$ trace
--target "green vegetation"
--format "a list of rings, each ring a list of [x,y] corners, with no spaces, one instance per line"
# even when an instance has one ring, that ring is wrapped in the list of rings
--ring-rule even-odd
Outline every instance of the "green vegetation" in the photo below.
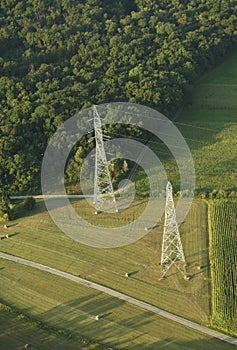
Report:
[[[227,54],[236,42],[235,18],[236,0],[224,0],[220,2],[209,0],[204,3],[200,0],[179,1],[173,0],[168,1],[144,0],[125,1],[109,0],[59,1],[33,0],[29,1],[3,0],[0,6],[1,19],[0,44],[1,51],[0,62],[0,187],[8,192],[16,194],[20,192],[30,193],[39,191],[41,161],[48,139],[62,122],[80,110],[94,104],[116,101],[126,101],[140,103],[151,106],[171,116],[181,107],[185,93],[200,74],[222,60]],[[75,167],[67,174],[69,179],[78,173]],[[85,148],[85,139],[80,144]],[[77,158],[80,166],[80,153]]]
[[[188,263],[188,273],[193,276],[191,281],[185,282],[182,276],[174,271],[173,277],[160,282],[161,272],[160,261],[163,226],[159,225],[143,238],[133,244],[124,247],[113,249],[97,249],[77,243],[66,236],[55,226],[44,206],[43,202],[37,202],[36,208],[29,215],[12,222],[12,226],[8,228],[9,239],[1,240],[1,251],[41,263],[105,285],[175,313],[204,324],[208,324],[210,317],[210,297],[209,293],[210,283],[208,265],[208,254],[207,209],[205,202],[198,200],[193,203],[190,213],[180,228]],[[89,219],[92,224],[111,226],[111,219],[115,214],[94,215],[92,208],[85,200],[74,201],[73,206],[85,219]],[[144,206],[144,203],[137,201],[127,210],[119,214],[113,224],[118,226],[130,219],[135,217]],[[124,277],[126,272],[135,272],[130,279]],[[197,262],[201,259],[200,264],[204,266],[201,271],[197,270]]]
[[[8,196],[6,192],[4,191],[0,191],[0,218],[4,220],[9,220],[10,216],[10,201]]]
[[[1,273],[0,277],[1,289],[1,296],[10,304],[29,314],[32,319],[36,319],[46,328],[53,328],[63,335],[71,334],[72,339],[78,338],[91,338],[96,341],[105,343],[117,349],[140,350],[155,350],[162,348],[169,350],[200,350],[208,350],[213,348],[217,350],[231,350],[235,347],[203,335],[190,329],[169,321],[146,311],[117,299],[64,279],[50,274],[11,262],[1,260]],[[43,349],[42,344],[36,343],[37,339],[31,338],[31,343],[36,345],[36,349]],[[94,320],[96,314],[105,315],[98,321]],[[83,349],[83,344],[79,342],[77,349]],[[23,332],[21,339],[25,339]],[[62,338],[62,343],[67,344]],[[17,332],[13,337],[17,338]]]
[[[236,268],[237,264],[237,211],[237,201],[222,201],[218,202],[214,201],[209,205],[210,217],[211,244],[212,282],[212,305],[213,309],[212,316],[212,325],[224,331],[237,336],[237,331],[236,327],[237,321],[237,272]]]
[[[210,314],[210,286],[208,252],[207,215],[205,201],[195,200],[188,216],[180,229],[188,264],[188,272],[193,278],[186,283],[180,275],[176,274],[164,281],[158,281],[161,273],[159,264],[162,233],[162,227],[158,227],[141,240],[126,247],[106,250],[87,247],[73,241],[63,235],[53,224],[44,208],[43,202],[38,202],[31,215],[20,219],[8,228],[9,239],[1,240],[1,251],[33,260],[106,285],[175,313],[205,324],[209,324]],[[164,320],[114,299],[109,302],[107,297],[98,292],[91,292],[86,288],[37,270],[32,273],[32,269],[1,260],[1,300],[28,314],[30,318],[49,328],[54,328],[54,333],[61,332],[73,339],[79,336],[108,344],[123,349],[156,349],[159,344],[171,350],[197,348],[207,349],[212,346],[216,349],[228,349],[233,347],[214,340],[206,340],[201,336],[176,324],[172,324],[172,342],[167,337],[167,327],[171,327],[170,322]],[[91,209],[87,201],[81,200],[73,203],[74,208],[95,224],[97,216],[91,214]],[[95,322],[94,317],[97,313],[108,314],[103,320],[103,325],[95,327],[91,322]],[[223,315],[228,312],[230,299],[223,300],[222,290],[217,298],[221,298]],[[220,269],[215,287],[223,286],[218,282],[225,277]],[[136,212],[139,201],[129,210],[129,217]],[[216,247],[217,258],[223,248],[219,243]],[[124,277],[125,272],[137,272],[128,279]],[[234,329],[234,324],[229,318],[229,331]],[[116,224],[127,220],[125,213]],[[212,318],[212,325],[224,329]],[[100,216],[100,223],[107,222],[108,218]],[[228,248],[229,253],[233,242],[229,241]],[[203,266],[200,271],[197,266]],[[118,339],[122,340],[121,345]]]
[[[201,74],[221,62],[236,44],[236,0],[208,1],[195,0],[179,1],[132,0],[36,1],[3,0],[0,6],[0,215],[5,220],[16,218],[6,229],[10,239],[0,239],[1,251],[39,262],[100,283],[185,317],[236,335],[237,314],[236,235],[236,202],[229,200],[236,197],[237,181],[236,165],[237,145],[236,133],[237,53],[200,79]],[[132,245],[115,249],[95,249],[74,242],[59,231],[52,222],[42,202],[38,201],[35,208],[31,198],[12,209],[8,194],[34,194],[40,190],[40,170],[42,157],[49,139],[61,123],[80,110],[92,105],[114,101],[128,101],[151,106],[173,118],[185,103],[184,107],[175,123],[187,141],[194,157],[197,179],[196,192],[202,199],[228,198],[228,201],[210,202],[209,219],[211,251],[212,296],[208,252],[208,230],[207,205],[205,201],[195,200],[188,216],[179,228],[188,264],[188,274],[193,277],[185,282],[179,274],[174,274],[169,280],[159,281],[161,270],[159,265],[163,227],[158,225],[142,239]],[[55,276],[1,260],[1,298],[3,303],[9,304],[27,316],[20,320],[12,313],[0,310],[0,322],[5,316],[6,322],[0,336],[1,345],[14,348],[21,345],[25,335],[34,340],[38,349],[65,347],[87,349],[101,349],[105,343],[120,349],[156,349],[160,347],[170,350],[197,349],[232,349],[230,345],[206,338],[199,334],[97,292],[88,293],[88,289]],[[92,207],[84,200],[73,201],[72,205],[86,219],[94,224],[105,226],[120,226],[134,219],[143,209],[146,203],[136,199],[124,213],[93,215]],[[94,144],[88,144],[89,135],[81,140],[72,152],[65,172],[70,191],[79,191],[78,176],[83,158]],[[149,145],[160,157],[177,192],[180,188],[177,168],[166,147],[156,140]],[[119,160],[117,164],[110,164],[114,182],[127,175],[133,164]],[[141,198],[147,191],[145,176],[139,168],[134,176]],[[129,134],[146,143],[150,136],[134,127]],[[127,129],[107,128],[110,135],[127,134]],[[93,317],[99,312],[108,315],[98,322]],[[6,231],[0,227],[0,237],[6,237]],[[128,272],[133,273],[129,279],[123,276]],[[172,326],[172,340],[167,332]],[[210,308],[212,298],[212,316]]]
[[[192,152],[195,163],[196,175],[197,179],[196,190],[199,194],[209,197],[209,193],[213,192],[213,198],[217,197],[236,196],[237,182],[237,175],[235,163],[237,152],[237,126],[236,122],[237,106],[236,98],[237,92],[237,51],[219,66],[201,79],[193,94],[192,105],[185,108],[177,120],[176,124],[185,138]]]
[[[17,349],[21,350],[26,349],[24,345],[29,344],[29,350],[63,350],[68,349],[72,350],[81,349],[87,350],[102,349],[112,349],[107,347],[104,345],[99,345],[89,341],[89,340],[74,336],[71,334],[61,330],[51,327],[45,325],[41,322],[32,320],[32,318],[10,307],[0,303],[0,319],[1,329],[0,340],[1,348],[5,350],[12,349]]]
[[[192,153],[195,165],[196,179],[196,195],[202,198],[210,199],[217,198],[237,198],[237,173],[236,169],[237,145],[237,125],[236,121],[237,107],[236,99],[237,93],[237,51],[235,51],[220,65],[203,77],[196,85],[192,93],[192,102],[187,106],[185,106],[174,122],[184,137]],[[177,166],[167,147],[159,141],[153,139],[149,146],[157,153],[165,168],[169,178],[172,183],[176,193],[179,191],[179,174]]]
[[[30,211],[34,209],[36,201],[35,200],[33,197],[28,197],[24,200],[23,205],[24,209]]]

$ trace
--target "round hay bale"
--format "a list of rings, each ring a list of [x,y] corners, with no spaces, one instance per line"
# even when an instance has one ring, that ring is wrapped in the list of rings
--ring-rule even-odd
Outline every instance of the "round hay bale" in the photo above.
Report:
[[[191,279],[191,276],[187,275],[186,276],[185,274],[184,279],[187,281]]]

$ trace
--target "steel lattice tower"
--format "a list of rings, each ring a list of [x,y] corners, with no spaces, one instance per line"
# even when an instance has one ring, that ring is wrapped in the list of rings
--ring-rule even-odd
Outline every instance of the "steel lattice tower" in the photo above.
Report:
[[[166,197],[165,218],[163,239],[162,248],[161,262],[162,270],[162,278],[164,278],[172,265],[175,265],[178,270],[183,274],[185,278],[189,278],[186,275],[186,265],[184,253],[180,236],[173,199],[172,186],[168,181],[166,189]]]
[[[118,211],[116,201],[114,193],[110,174],[106,154],[104,147],[104,139],[102,129],[101,119],[99,113],[94,105],[93,110],[94,127],[96,148],[95,153],[95,165],[94,188],[94,199],[95,211],[96,215],[100,210],[102,205],[106,200],[106,197],[110,197],[112,199],[114,208],[117,213]]]

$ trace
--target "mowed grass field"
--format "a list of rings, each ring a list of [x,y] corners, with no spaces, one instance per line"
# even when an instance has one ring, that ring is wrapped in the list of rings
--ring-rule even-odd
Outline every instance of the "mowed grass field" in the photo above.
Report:
[[[103,349],[104,347],[94,344],[87,344],[79,339],[75,340],[66,339],[66,337],[61,336],[55,332],[47,330],[47,331],[42,329],[36,325],[36,323],[29,320],[23,315],[7,311],[2,307],[0,307],[0,323],[1,327],[0,340],[0,348],[4,350],[21,350],[26,349],[24,345],[29,344],[31,350],[38,350],[42,349],[47,350],[63,350],[67,349],[74,350],[80,349],[89,350],[98,349]]]
[[[190,213],[180,229],[188,264],[188,272],[193,278],[189,281],[184,281],[183,277],[174,270],[174,275],[163,281],[158,281],[161,276],[160,257],[163,226],[159,226],[150,232],[142,239],[135,243],[125,247],[113,249],[98,249],[85,246],[74,241],[67,237],[56,228],[44,207],[44,202],[38,202],[32,215],[26,216],[14,221],[8,229],[9,239],[1,239],[1,251],[5,252],[48,265],[97,282],[118,290],[203,324],[208,324],[210,319],[210,283],[208,265],[207,208],[204,201],[198,200],[193,203]],[[156,316],[110,297],[51,275],[12,263],[1,259],[0,283],[1,287],[0,297],[4,302],[13,306],[33,317],[45,323],[56,327],[66,329],[77,336],[82,335],[96,341],[107,343],[116,348],[127,349],[156,349],[162,346],[168,349],[180,349],[190,348],[199,349],[200,341],[204,349],[216,344],[217,348],[224,349],[225,344],[215,340],[209,340],[202,335]],[[80,207],[84,216],[93,217],[95,222],[100,217],[90,213],[92,209],[84,199],[73,203],[77,211]],[[144,203],[135,202],[133,207],[129,208],[129,217],[139,204],[143,207]],[[95,321],[95,314],[103,314],[108,315],[99,322]],[[124,277],[125,272],[137,272],[129,278]],[[196,269],[201,260],[204,267],[201,271]],[[1,235],[7,234],[5,229],[1,227]],[[172,326],[172,335],[167,331]],[[125,210],[124,217],[121,221],[126,221]],[[107,214],[111,216],[116,214]]]
[[[130,295],[164,309],[204,324],[208,324],[210,319],[210,279],[208,259],[207,206],[204,201],[197,200],[192,203],[191,209],[185,221],[180,227],[180,231],[188,265],[187,273],[192,276],[191,281],[185,281],[182,275],[175,270],[170,272],[174,275],[160,282],[161,272],[160,261],[163,230],[163,223],[151,231],[143,238],[134,243],[121,248],[107,249],[94,248],[78,243],[66,236],[55,226],[44,207],[43,202],[39,202],[34,213],[30,216],[25,217],[13,222],[8,231],[12,237],[0,241],[1,251],[47,265],[102,284]],[[100,215],[94,215],[91,207],[86,200],[79,200],[73,204],[76,210],[80,209],[84,217],[88,216],[95,225],[98,219],[101,225]],[[143,202],[136,202],[129,209],[129,216],[136,212],[139,205],[144,206]],[[200,259],[204,268],[200,271],[196,269]],[[126,218],[126,211],[120,215],[122,223]],[[125,273],[134,273],[130,278],[125,278]],[[117,214],[107,214],[110,218]],[[105,216],[104,225],[108,221]],[[5,233],[3,227],[1,233]]]
[[[212,272],[212,301],[213,308],[212,325],[224,331],[237,336],[237,214],[237,201],[232,201],[228,201],[214,202],[210,203],[209,217],[210,217],[210,233]]]
[[[0,277],[1,289],[1,296],[8,303],[37,319],[45,325],[55,327],[59,330],[63,330],[75,337],[85,337],[111,345],[111,349],[121,349],[148,350],[165,349],[169,350],[200,349],[207,350],[211,349],[222,350],[234,349],[234,346],[207,337],[182,326],[157,316],[127,303],[75,283],[32,268],[1,260],[1,273]],[[17,320],[6,315],[6,322],[1,328],[0,345],[5,350],[15,349],[6,344],[21,344],[27,342],[31,343],[33,349],[51,349],[49,335],[43,334],[42,330],[38,330],[22,323]],[[62,345],[56,349],[100,349],[101,347],[94,345],[89,346],[79,341],[76,348],[75,341],[68,342],[64,339],[60,339]],[[52,344],[56,345],[60,341],[51,335]],[[94,320],[97,313],[103,316],[99,321]]]

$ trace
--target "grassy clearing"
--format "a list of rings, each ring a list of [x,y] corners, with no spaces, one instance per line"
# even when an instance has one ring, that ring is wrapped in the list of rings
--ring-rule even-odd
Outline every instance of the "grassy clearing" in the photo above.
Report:
[[[217,84],[221,83],[222,84],[235,85],[237,80],[237,63],[236,58],[237,52],[233,54],[220,65],[214,69],[202,79],[202,83],[212,83]]]
[[[118,349],[150,350],[164,348],[168,350],[201,349],[206,350],[213,348],[220,350],[232,349],[232,346],[204,336],[187,328],[156,316],[151,313],[129,304],[59,277],[21,265],[1,259],[1,273],[0,277],[1,289],[1,297],[8,303],[19,309],[24,313],[50,327],[65,331],[73,337],[87,337],[106,344]],[[34,331],[29,328],[31,343],[38,349],[47,349],[38,337],[34,337]],[[21,333],[20,328],[13,335],[13,341],[26,340],[27,328]],[[1,344],[8,339],[6,334],[10,330],[6,326],[0,338]],[[105,316],[98,321],[94,320],[96,313]],[[12,320],[13,331],[17,324],[18,320]],[[79,343],[77,349],[88,349]],[[74,349],[73,346],[64,348]],[[172,334],[168,331],[172,328]]]
[[[188,273],[194,276],[190,281],[184,281],[181,275],[174,271],[173,277],[160,282],[161,269],[159,265],[161,253],[161,246],[163,229],[162,225],[155,228],[142,239],[133,244],[124,247],[112,249],[96,249],[77,243],[63,234],[52,222],[42,202],[38,202],[33,215],[20,219],[12,224],[8,231],[12,238],[1,240],[1,251],[39,262],[100,283],[175,313],[204,324],[208,324],[210,315],[209,281],[207,240],[207,210],[205,202],[198,200],[193,203],[190,213],[180,228],[188,263]],[[84,199],[74,203],[77,209],[81,207],[85,216],[91,217],[91,207]],[[203,269],[198,272],[197,267],[199,258],[201,254]],[[124,277],[126,272],[135,272],[130,279]],[[132,216],[132,211],[137,212],[138,201],[135,206],[129,209]],[[98,219],[101,223],[100,216],[92,215],[95,224]]]
[[[237,219],[236,215],[237,209],[237,202],[225,201],[220,202],[214,202],[210,204],[210,212],[211,250],[212,272],[212,279],[213,283],[212,290],[212,302],[213,308],[212,325],[224,331],[237,336],[237,331],[236,327],[237,321],[237,272],[236,268],[237,264],[237,237],[236,233],[237,229]]]
[[[237,117],[237,51],[222,64],[201,79],[194,92],[192,105],[185,108],[179,117],[176,124],[185,138],[192,152],[195,163],[197,182],[196,189],[199,191],[209,191],[215,189],[236,190],[237,186],[237,176],[235,164],[237,153]]]
[[[222,64],[201,79],[194,89],[191,105],[185,107],[174,123],[184,137],[191,151],[195,163],[196,179],[196,191],[205,193],[214,190],[221,190],[236,191],[237,185],[237,173],[235,164],[237,156],[237,73],[237,51]],[[179,174],[177,166],[167,147],[160,142],[156,141],[151,143],[151,147],[158,155],[162,162],[175,189],[179,190]]]

